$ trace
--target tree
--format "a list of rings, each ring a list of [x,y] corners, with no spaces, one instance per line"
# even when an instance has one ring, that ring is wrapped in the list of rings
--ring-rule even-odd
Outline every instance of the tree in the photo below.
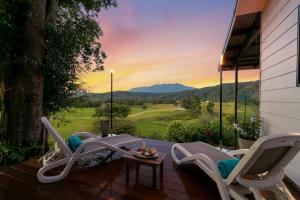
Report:
[[[200,100],[196,95],[195,97],[194,95],[190,97],[191,110],[195,113],[197,113],[201,114],[202,109],[201,108],[201,104]]]
[[[148,108],[146,104],[142,104],[142,109],[146,110]]]
[[[6,45],[10,47],[6,55],[6,60],[0,64],[3,72],[3,76],[1,80],[4,85],[3,103],[4,102],[3,110],[6,138],[9,143],[20,143],[28,139],[40,140],[41,124],[39,119],[42,115],[42,109],[43,91],[44,77],[40,66],[43,60],[44,50],[44,22],[48,17],[46,11],[46,4],[42,1],[16,1],[14,2],[6,2],[5,6],[1,8],[5,13],[10,15],[7,22],[13,27],[6,34],[6,38],[12,43]],[[9,34],[16,37],[14,43],[10,37]],[[1,52],[6,51],[1,46]],[[1,7],[4,4],[1,0]],[[49,13],[53,12],[49,9]],[[48,3],[53,4],[52,1]]]
[[[103,33],[96,22],[97,13],[103,8],[107,8],[111,6],[116,6],[116,0],[77,0],[73,1],[63,0],[42,0],[38,1],[30,0],[20,0],[12,1],[0,0],[0,50],[1,54],[0,67],[1,113],[1,121],[2,139],[5,139],[8,143],[19,144],[27,140],[35,140],[39,141],[42,139],[40,117],[44,115],[52,114],[67,106],[69,98],[80,90],[81,86],[78,82],[78,78],[81,73],[90,70],[99,70],[103,69],[103,61],[105,54],[101,50],[101,46],[98,39]]]
[[[200,99],[196,96],[192,95],[194,96],[184,98],[181,102],[181,106],[186,109],[190,110],[194,113],[196,113],[201,114],[202,110]]]
[[[185,109],[191,109],[191,102],[189,97],[184,98],[181,102],[181,106]]]
[[[113,119],[122,118],[127,118],[131,110],[129,106],[122,104],[113,104]],[[110,104],[106,103],[105,106],[98,107],[96,110],[96,114],[93,116],[98,117],[107,117],[105,118],[110,119],[111,113],[111,108]]]
[[[206,108],[208,113],[210,114],[214,114],[214,102],[209,101]]]

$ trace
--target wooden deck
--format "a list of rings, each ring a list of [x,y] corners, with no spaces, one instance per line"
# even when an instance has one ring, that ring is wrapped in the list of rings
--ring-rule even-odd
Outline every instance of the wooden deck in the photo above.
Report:
[[[48,184],[42,184],[37,181],[36,174],[38,170],[37,160],[30,160],[10,167],[0,172],[0,199],[6,200],[15,199],[61,199],[65,200],[90,199],[107,199],[111,200],[116,199],[126,199],[130,200],[143,199],[147,200],[174,199],[182,200],[189,199],[199,199],[212,200],[220,199],[217,187],[213,181],[199,169],[193,165],[178,168],[173,162],[170,154],[172,143],[147,139],[146,142],[149,145],[154,146],[161,152],[168,153],[165,163],[163,180],[159,181],[159,176],[157,176],[157,186],[155,189],[151,187],[152,181],[151,172],[151,168],[141,165],[139,181],[138,184],[135,179],[135,166],[131,166],[130,182],[126,183],[125,172],[125,164],[123,159],[117,159],[102,166],[79,170],[72,170],[64,180],[56,183]],[[299,193],[295,193],[296,197],[300,197]]]

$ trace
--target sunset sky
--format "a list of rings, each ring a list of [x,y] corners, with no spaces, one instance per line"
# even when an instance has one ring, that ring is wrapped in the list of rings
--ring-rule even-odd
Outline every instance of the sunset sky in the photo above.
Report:
[[[105,92],[110,90],[109,70],[113,68],[115,72],[114,77],[114,82],[115,90],[127,90],[134,87],[149,86],[154,84],[167,83],[178,83],[199,88],[218,84],[219,79],[217,67],[235,5],[235,0],[188,0],[184,1],[168,0],[118,0],[118,7],[103,11],[98,18],[98,23],[101,25],[104,35],[100,40],[108,57],[105,62],[105,71],[101,72],[91,72],[83,76],[82,79],[85,83],[88,90],[94,92]],[[240,81],[258,80],[259,75],[258,70],[240,72]],[[233,82],[233,72],[226,72],[224,75],[224,82]]]

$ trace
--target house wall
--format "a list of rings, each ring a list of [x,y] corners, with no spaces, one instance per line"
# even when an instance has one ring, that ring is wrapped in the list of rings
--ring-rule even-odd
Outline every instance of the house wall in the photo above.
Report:
[[[300,132],[300,87],[296,87],[297,51],[298,11],[298,7],[300,0],[267,0],[262,12],[261,39],[261,74],[260,97],[260,114],[262,118],[264,134],[275,134],[293,132]],[[300,154],[298,154],[286,169],[287,175],[296,183],[300,186]]]

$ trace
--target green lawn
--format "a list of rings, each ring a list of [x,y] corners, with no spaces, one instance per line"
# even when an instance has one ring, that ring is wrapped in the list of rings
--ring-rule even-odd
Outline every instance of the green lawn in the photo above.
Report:
[[[70,112],[65,111],[60,113],[57,115],[59,118],[63,118],[65,122],[61,122],[60,120],[51,120],[55,127],[62,136],[62,137],[66,138],[72,134],[73,133],[77,133],[75,132],[82,131],[95,132],[95,119],[93,116],[95,113],[95,108],[83,108],[81,109],[73,109],[72,108]]]
[[[167,126],[171,121],[176,120],[185,120],[191,122],[199,122],[199,117],[191,114],[190,111],[177,109],[179,108],[171,104],[147,104],[147,109],[143,109],[142,106],[131,106],[131,112],[126,121],[136,127],[136,134],[140,136],[152,138],[163,138],[167,131]],[[67,122],[59,122],[59,120],[51,120],[55,127],[64,138],[66,138],[73,133],[80,131],[86,131],[94,133],[97,133],[95,119],[93,116],[95,112],[95,108],[84,108],[82,109],[71,109],[71,112],[63,112],[56,115],[60,118],[62,118]],[[231,102],[227,102],[223,104],[224,114],[229,114],[233,113],[234,107],[234,103]],[[247,118],[257,112],[257,108],[252,105],[247,105]],[[238,115],[239,119],[243,119],[244,111],[244,106],[239,104],[238,109]],[[206,103],[203,103],[202,106],[203,111],[203,115],[207,115],[206,111]],[[217,113],[219,109],[219,103],[215,103],[215,109]]]

